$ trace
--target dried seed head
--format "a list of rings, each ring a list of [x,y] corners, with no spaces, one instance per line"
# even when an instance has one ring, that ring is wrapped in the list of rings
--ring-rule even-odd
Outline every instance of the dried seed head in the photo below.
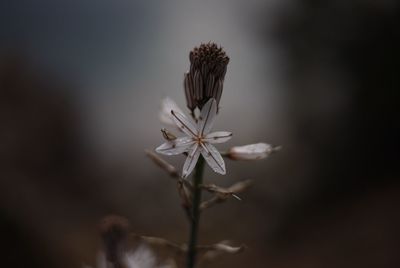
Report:
[[[99,226],[101,237],[102,237],[105,249],[107,260],[112,263],[116,264],[120,262],[121,255],[124,253],[127,240],[129,233],[129,224],[128,220],[122,217],[115,215],[109,215],[102,219]]]
[[[211,98],[215,98],[218,105],[222,94],[224,79],[229,61],[229,58],[221,47],[219,47],[214,43],[207,43],[194,48],[189,55],[190,63],[191,63],[189,72],[186,73],[184,77],[184,86],[188,109],[193,111],[197,106],[200,110],[206,102]]]

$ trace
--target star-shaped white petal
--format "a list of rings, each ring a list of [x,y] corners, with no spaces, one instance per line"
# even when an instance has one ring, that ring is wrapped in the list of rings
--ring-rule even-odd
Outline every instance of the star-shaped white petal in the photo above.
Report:
[[[178,155],[187,151],[188,155],[183,168],[182,177],[185,178],[192,172],[201,154],[212,169],[216,172],[222,174],[226,174],[225,164],[221,155],[218,151],[212,144],[217,143],[222,143],[228,141],[232,136],[232,132],[220,131],[210,133],[217,113],[217,104],[216,100],[212,98],[204,105],[200,113],[200,117],[197,123],[184,115],[180,111],[172,110],[171,111],[172,118],[179,129],[180,129],[188,136],[178,138],[160,145],[156,150],[159,153],[169,155]]]

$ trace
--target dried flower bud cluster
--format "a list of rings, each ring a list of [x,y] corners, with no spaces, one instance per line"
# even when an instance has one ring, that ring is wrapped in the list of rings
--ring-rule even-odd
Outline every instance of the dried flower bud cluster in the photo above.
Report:
[[[221,47],[219,47],[214,43],[207,43],[194,48],[190,53],[189,57],[191,63],[189,72],[184,75],[184,86],[187,103],[187,106],[192,112],[197,106],[200,110],[206,102],[211,98],[216,99],[218,105],[222,94],[224,79],[229,61],[229,58]]]

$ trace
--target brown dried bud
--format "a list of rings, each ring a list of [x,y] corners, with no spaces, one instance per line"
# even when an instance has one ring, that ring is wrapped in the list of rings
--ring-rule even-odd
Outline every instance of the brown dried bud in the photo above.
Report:
[[[184,179],[180,179],[177,184],[178,192],[181,198],[183,208],[187,211],[189,216],[190,216],[190,210],[192,206],[192,186],[188,180]]]
[[[128,220],[122,217],[115,215],[109,215],[102,219],[99,227],[101,236],[103,240],[107,260],[117,266],[120,266],[121,257],[125,250],[126,245],[129,233],[129,224]]]
[[[177,137],[172,133],[165,128],[162,128],[161,131],[164,139],[168,141],[172,141],[177,139]]]
[[[199,209],[204,210],[208,208],[209,208],[218,203],[221,203],[232,197],[238,199],[236,200],[241,200],[241,199],[237,194],[242,192],[244,191],[251,186],[252,182],[251,180],[246,180],[244,181],[238,182],[227,188],[220,187],[214,184],[210,184],[202,185],[202,188],[208,191],[209,192],[214,193],[214,196],[208,200],[202,202]]]
[[[215,98],[218,105],[222,94],[224,78],[227,70],[227,65],[229,62],[229,58],[221,47],[219,47],[214,43],[207,43],[194,48],[189,55],[190,63],[191,63],[189,72],[186,73],[184,77],[184,86],[187,103],[187,107],[193,111],[197,106],[200,110],[206,102],[211,98]]]

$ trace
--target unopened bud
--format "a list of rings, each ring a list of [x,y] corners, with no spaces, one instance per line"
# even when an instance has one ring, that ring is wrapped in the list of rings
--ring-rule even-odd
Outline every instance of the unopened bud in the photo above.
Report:
[[[189,72],[186,73],[184,77],[184,86],[187,103],[187,106],[192,112],[197,106],[200,110],[206,102],[211,98],[216,99],[218,105],[219,104],[223,89],[223,83],[229,61],[229,59],[222,47],[218,47],[215,43],[207,43],[194,48],[189,55],[190,63],[191,63]]]
[[[256,144],[252,144],[241,146],[237,146],[230,148],[227,154],[228,157],[234,160],[256,160],[265,158],[271,154],[272,153],[280,149],[280,147],[273,147],[272,145],[264,143],[258,143]]]
[[[229,241],[222,241],[218,243],[213,245],[203,246],[198,246],[198,250],[201,255],[203,252],[202,260],[205,261],[211,261],[222,255],[227,254],[237,254],[243,252],[247,247],[244,245],[236,246],[230,245],[233,244]]]
[[[182,202],[182,206],[186,209],[190,209],[192,206],[192,191],[191,187],[190,182],[185,179],[179,179],[178,182],[177,186],[178,188],[178,192],[181,198]]]

